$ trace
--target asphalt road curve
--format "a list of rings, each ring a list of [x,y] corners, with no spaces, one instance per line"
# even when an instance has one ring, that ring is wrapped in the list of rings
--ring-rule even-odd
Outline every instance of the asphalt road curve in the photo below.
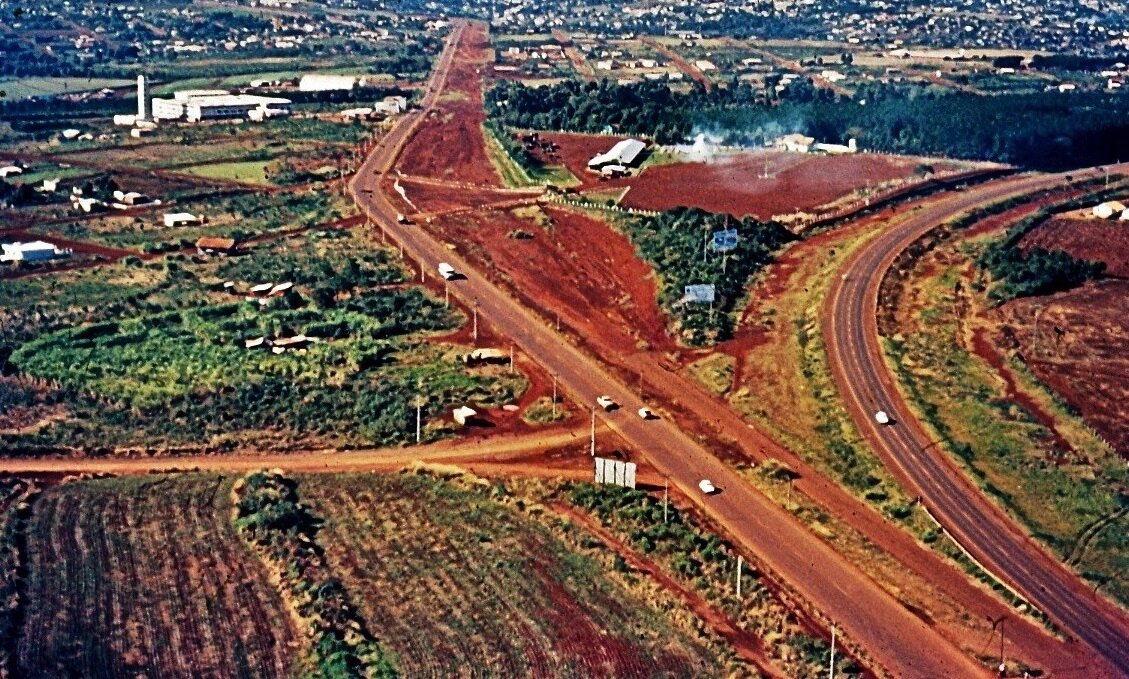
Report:
[[[857,426],[890,468],[975,558],[1057,622],[1067,634],[1091,646],[1113,666],[1105,674],[1129,677],[1129,616],[1093,593],[1081,580],[1030,539],[1002,510],[981,494],[960,469],[934,443],[906,405],[883,358],[877,323],[877,302],[882,278],[902,251],[929,230],[960,213],[1010,195],[1062,185],[1064,175],[1036,175],[996,181],[929,206],[864,244],[845,264],[826,301],[823,327],[834,377]],[[892,424],[878,425],[874,414],[881,409],[890,414]],[[1097,176],[1098,171],[1072,172],[1074,178]]]
[[[552,324],[540,319],[418,225],[397,224],[395,209],[381,190],[381,177],[393,167],[400,151],[418,123],[419,113],[407,116],[378,144],[349,184],[357,203],[377,225],[403,246],[406,256],[434,277],[439,261],[449,262],[466,277],[451,284],[451,292],[491,322],[501,336],[509,337],[522,350],[556,376],[564,391],[581,404],[593,404],[597,394],[608,394],[624,407],[609,414],[599,410],[599,416],[653,463],[657,470],[691,497],[739,543],[868,651],[871,660],[895,676],[927,678],[988,676],[982,668],[889,594],[882,587],[800,524],[794,517],[744,482],[736,471],[712,455],[665,416],[645,421],[636,414],[643,404],[630,388],[552,329]],[[420,107],[426,112],[443,89],[453,54],[452,40],[441,58]],[[721,492],[707,497],[698,488],[699,479],[710,478]]]

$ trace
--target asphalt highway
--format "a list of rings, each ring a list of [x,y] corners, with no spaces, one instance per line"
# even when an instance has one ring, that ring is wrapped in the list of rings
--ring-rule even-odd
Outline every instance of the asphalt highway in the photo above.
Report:
[[[457,27],[437,66],[422,103],[423,112],[410,113],[380,141],[349,184],[355,199],[372,221],[403,246],[406,257],[436,277],[438,262],[450,262],[465,278],[451,284],[451,292],[555,376],[562,387],[577,403],[592,405],[596,395],[608,394],[623,406],[610,414],[599,410],[599,416],[651,462],[657,470],[690,497],[740,545],[791,586],[867,651],[869,660],[898,677],[985,677],[987,672],[786,512],[742,480],[738,473],[683,433],[674,421],[663,418],[644,420],[636,414],[644,405],[630,388],[551,329],[552,324],[540,319],[420,226],[397,224],[395,208],[381,190],[381,179],[392,169],[405,144],[444,87],[463,28]],[[710,478],[721,492],[706,497],[696,487],[701,478]]]
[[[930,206],[879,235],[861,247],[844,266],[826,301],[824,320],[830,363],[838,386],[859,429],[897,475],[970,554],[994,574],[1055,620],[1067,634],[1089,645],[1111,665],[1107,667],[1096,657],[1094,671],[1096,675],[1129,676],[1129,616],[1092,592],[1080,578],[1059,563],[978,490],[944,452],[940,451],[906,405],[884,360],[877,325],[878,297],[882,279],[900,253],[924,234],[958,214],[1014,194],[1029,193],[1063,184],[1065,175],[1037,175],[995,181]],[[894,422],[884,426],[876,423],[875,412],[885,410]],[[1072,172],[1074,177],[1098,176],[1098,171]]]

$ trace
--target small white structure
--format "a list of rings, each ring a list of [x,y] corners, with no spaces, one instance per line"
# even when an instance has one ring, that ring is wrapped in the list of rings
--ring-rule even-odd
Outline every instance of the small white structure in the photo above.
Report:
[[[268,296],[275,296],[280,295],[292,289],[295,284],[292,282],[284,282],[272,286],[267,293]]]
[[[77,138],[81,135],[81,130],[76,129],[72,128],[69,128],[62,131],[62,137],[67,140],[73,140]]]
[[[113,124],[116,126],[126,126],[131,127],[135,125],[138,120],[136,115],[132,114],[118,114],[113,116]]]
[[[625,167],[633,165],[646,147],[646,143],[636,139],[626,139],[617,143],[609,150],[592,158],[588,163],[588,169],[598,170],[608,165],[617,165]]]
[[[12,165],[0,167],[0,178],[7,178],[14,175],[22,174],[24,170],[20,167]]]
[[[0,257],[0,261],[16,262],[27,261],[25,262],[46,261],[59,256],[64,256],[67,252],[56,248],[53,244],[43,241],[33,241],[25,243],[18,242],[0,244],[3,253]]]
[[[397,115],[403,112],[407,109],[407,101],[406,97],[400,96],[388,96],[375,104],[373,108],[375,112],[387,115]]]
[[[694,61],[694,65],[697,70],[704,73],[707,72],[717,71],[718,67],[710,61],[702,59]]]
[[[304,92],[343,91],[352,91],[358,82],[358,78],[354,76],[342,75],[332,75],[308,74],[301,77],[299,81],[298,90]]]
[[[60,179],[56,178],[54,179],[44,179],[39,187],[38,186],[35,190],[42,193],[49,193],[57,190]]]
[[[505,351],[495,348],[476,348],[464,356],[464,362],[469,365],[484,364],[503,364],[508,363],[509,357]]]
[[[166,227],[177,227],[203,223],[203,218],[193,214],[185,212],[177,212],[173,213],[165,213],[163,216],[163,222]]]
[[[84,213],[91,213],[95,207],[104,205],[104,203],[93,197],[76,197],[73,197],[74,208]]]
[[[1092,214],[1096,217],[1102,219],[1108,219],[1114,216],[1115,214],[1120,215],[1127,209],[1127,206],[1119,201],[1108,201],[1099,204],[1092,209]]]
[[[477,416],[477,411],[467,406],[462,406],[455,409],[452,414],[454,421],[461,426],[466,426],[468,420]]]
[[[645,420],[655,419],[656,417],[653,412],[649,408],[645,407],[641,407],[638,411],[639,417]]]
[[[885,411],[880,410],[875,413],[875,419],[878,424],[885,425],[889,424],[891,420],[889,416]]]
[[[698,484],[699,488],[703,493],[708,495],[712,494],[716,492],[716,488],[712,482],[708,479],[701,479]]]

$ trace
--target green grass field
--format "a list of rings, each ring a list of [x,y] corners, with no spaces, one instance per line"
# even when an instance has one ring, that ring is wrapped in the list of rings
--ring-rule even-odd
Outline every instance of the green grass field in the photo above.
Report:
[[[39,96],[92,91],[107,88],[112,89],[135,86],[136,82],[132,80],[95,78],[69,78],[35,77],[34,78],[0,79],[0,90],[6,94],[1,98],[13,101]]]
[[[271,183],[267,176],[267,167],[273,161],[253,160],[199,165],[181,168],[181,171],[203,177],[245,183],[263,185],[270,185]]]

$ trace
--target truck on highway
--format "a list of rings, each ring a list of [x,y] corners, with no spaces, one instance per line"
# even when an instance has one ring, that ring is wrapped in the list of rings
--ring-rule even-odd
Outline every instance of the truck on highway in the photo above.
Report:
[[[440,262],[437,268],[439,273],[444,279],[449,280],[455,278],[458,274],[457,270],[450,264],[445,262]]]

